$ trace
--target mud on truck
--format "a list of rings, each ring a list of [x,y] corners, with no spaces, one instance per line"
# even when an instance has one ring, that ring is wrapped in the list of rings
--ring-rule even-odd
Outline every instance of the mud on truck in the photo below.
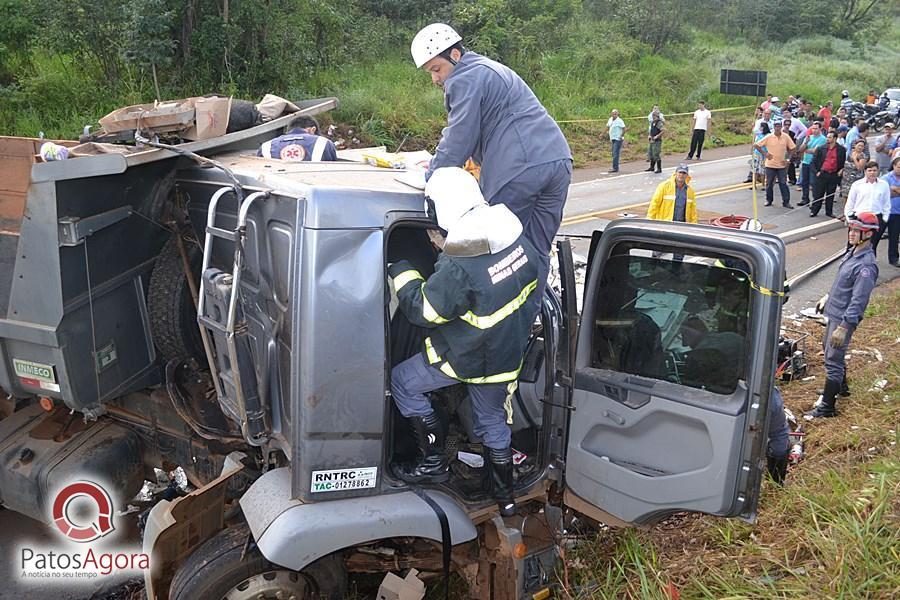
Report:
[[[463,384],[436,393],[434,403],[447,430],[452,475],[446,484],[407,486],[389,468],[416,451],[390,396],[390,368],[419,351],[424,335],[398,311],[385,266],[400,258],[410,259],[424,275],[433,271],[435,255],[421,192],[396,180],[398,172],[353,161],[288,163],[255,156],[260,144],[280,134],[293,114],[213,139],[166,146],[133,146],[55,162],[25,160],[6,162],[4,178],[22,183],[18,214],[5,214],[0,285],[0,386],[6,391],[0,429],[0,503],[6,509],[46,522],[53,492],[74,479],[102,480],[121,507],[159,469],[183,468],[192,491],[156,502],[145,516],[142,546],[153,558],[145,577],[148,598],[343,598],[351,574],[415,569],[437,581],[450,570],[462,576],[472,598],[527,599],[551,586],[559,536],[571,515],[616,526],[647,526],[679,511],[755,519],[781,310],[784,244],[769,234],[636,219],[616,220],[592,237],[584,282],[577,285],[569,240],[558,242],[556,281],[546,290],[511,403],[518,515],[501,519],[477,459],[482,453]],[[704,321],[709,343],[686,346],[681,326],[692,317]],[[299,104],[309,114],[335,106],[327,99]]]

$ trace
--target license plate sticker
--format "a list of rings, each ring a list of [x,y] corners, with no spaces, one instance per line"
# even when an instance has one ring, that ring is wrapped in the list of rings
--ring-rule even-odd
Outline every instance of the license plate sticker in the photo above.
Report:
[[[359,467],[361,468],[312,471],[311,488],[311,493],[347,491],[376,487],[377,473],[377,467]]]

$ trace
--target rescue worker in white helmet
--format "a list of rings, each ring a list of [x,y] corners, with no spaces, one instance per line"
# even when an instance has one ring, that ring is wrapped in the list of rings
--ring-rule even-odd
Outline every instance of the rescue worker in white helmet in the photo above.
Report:
[[[521,220],[526,236],[541,254],[542,268],[538,300],[549,269],[549,255],[553,238],[559,229],[572,171],[572,155],[561,130],[525,82],[511,69],[465,48],[458,33],[446,24],[434,23],[418,31],[411,44],[411,53],[417,68],[422,68],[430,74],[433,83],[443,88],[449,123],[444,129],[426,178],[442,167],[463,166],[470,156],[481,166],[480,186],[489,205],[504,204]]]
[[[426,280],[406,259],[390,264],[389,271],[402,311],[412,324],[429,329],[421,352],[394,367],[391,376],[392,395],[401,415],[410,421],[419,453],[412,463],[391,465],[397,477],[411,483],[445,481],[449,478],[444,429],[425,393],[462,382],[466,382],[473,409],[474,431],[486,448],[493,494],[504,517],[515,513],[511,434],[504,405],[514,392],[536,310],[531,300],[537,288],[539,254],[524,234],[521,222],[506,205],[487,205],[473,176],[457,166],[436,169],[424,191],[443,236],[432,230],[431,239],[443,250],[436,263],[434,273]]]
[[[822,393],[812,411],[804,416],[808,419],[837,416],[836,399],[838,394],[850,395],[846,377],[845,355],[853,333],[862,319],[872,291],[876,284],[879,272],[871,242],[871,238],[880,226],[878,217],[874,213],[864,212],[847,216],[849,249],[842,260],[830,292],[820,300],[817,309],[829,319],[823,340],[826,379]]]

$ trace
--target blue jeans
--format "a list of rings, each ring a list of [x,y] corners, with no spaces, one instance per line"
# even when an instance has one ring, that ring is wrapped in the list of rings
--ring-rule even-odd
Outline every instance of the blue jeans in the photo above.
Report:
[[[772,205],[774,197],[774,186],[777,177],[778,183],[782,199],[783,206],[788,206],[790,202],[790,193],[789,188],[786,182],[786,168],[782,168],[778,169],[774,168],[766,167],[766,205]]]
[[[623,140],[619,139],[611,139],[612,149],[612,171],[618,171],[619,167],[619,162],[621,149]]]
[[[816,175],[811,163],[806,165],[805,163],[801,165],[801,178],[802,198],[801,202],[805,205],[810,202],[809,193],[811,188],[815,191],[816,179]]]
[[[423,354],[419,353],[393,368],[391,374],[391,387],[392,395],[400,413],[405,417],[426,416],[433,412],[430,401],[425,393],[460,383],[427,363]],[[510,383],[498,383],[496,384],[467,384],[467,390],[472,403],[474,433],[486,447],[500,450],[509,447],[511,442],[511,431],[506,421],[506,412],[504,406]]]

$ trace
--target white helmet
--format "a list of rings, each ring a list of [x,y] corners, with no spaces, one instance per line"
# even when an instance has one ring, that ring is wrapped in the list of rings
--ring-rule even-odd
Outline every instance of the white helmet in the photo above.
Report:
[[[416,34],[411,44],[411,52],[416,68],[420,68],[427,62],[463,39],[451,26],[441,23],[434,23],[423,28]]]
[[[841,96],[844,97],[849,97],[849,92],[848,90],[844,90],[841,92]]]
[[[480,189],[478,182],[470,173],[459,167],[443,167],[435,170],[428,181],[425,188],[426,204],[426,211],[430,213],[429,201],[433,203],[435,216],[439,227],[449,232],[461,217],[477,206],[487,204]]]

